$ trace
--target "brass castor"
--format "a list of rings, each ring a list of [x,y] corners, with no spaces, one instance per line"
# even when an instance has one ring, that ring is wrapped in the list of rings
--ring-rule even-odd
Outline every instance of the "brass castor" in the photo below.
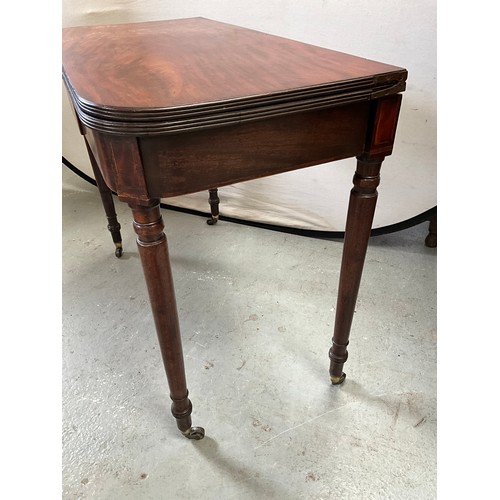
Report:
[[[195,440],[199,440],[203,439],[205,435],[205,431],[204,428],[200,427],[190,427],[187,431],[183,431],[182,433],[186,438]]]
[[[332,385],[339,385],[343,383],[345,381],[346,375],[345,373],[341,373],[343,374],[339,376],[332,376],[330,377]]]
[[[121,243],[117,243],[116,246],[115,252],[115,256],[120,259],[123,253],[123,249]]]
[[[206,221],[208,225],[215,225],[218,221],[218,216],[212,216],[212,218],[207,220],[208,221]]]

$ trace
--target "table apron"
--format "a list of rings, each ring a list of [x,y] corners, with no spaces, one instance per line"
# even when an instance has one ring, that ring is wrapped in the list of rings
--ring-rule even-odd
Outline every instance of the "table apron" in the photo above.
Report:
[[[369,101],[321,110],[306,112],[248,123],[186,133],[161,136],[139,137],[138,141],[149,197],[160,198],[180,195],[258,178],[358,155],[363,151],[369,114]]]

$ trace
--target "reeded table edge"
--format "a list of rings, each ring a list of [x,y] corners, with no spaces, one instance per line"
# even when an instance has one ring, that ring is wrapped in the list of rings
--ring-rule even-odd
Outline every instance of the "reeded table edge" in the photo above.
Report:
[[[275,93],[243,97],[219,101],[180,106],[159,108],[120,108],[98,105],[80,98],[73,87],[63,68],[63,79],[78,117],[83,124],[94,130],[110,134],[141,136],[145,136],[184,132],[223,126],[269,118],[310,110],[315,110],[369,100],[405,91],[407,71],[401,68],[392,72],[356,79],[288,90]]]

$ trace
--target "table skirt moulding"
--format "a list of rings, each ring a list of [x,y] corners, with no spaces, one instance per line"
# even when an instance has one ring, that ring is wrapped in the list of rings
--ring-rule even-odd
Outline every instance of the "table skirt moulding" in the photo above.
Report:
[[[220,202],[219,209],[221,217],[286,228],[310,231],[340,233],[344,232],[348,201],[348,191],[351,185],[355,160],[347,159],[218,188]],[[396,152],[385,160],[382,173],[384,180],[379,189],[380,194],[375,215],[373,229],[382,231],[397,225],[407,226],[425,219],[425,215],[436,207],[435,174],[435,151],[403,142],[399,144]],[[62,91],[63,128],[62,153],[65,163],[72,166],[85,177],[94,179],[93,171],[72,110],[65,87]],[[195,193],[162,199],[162,203],[168,206],[209,214],[208,192],[202,191]],[[416,160],[418,154],[418,169],[411,162]],[[400,128],[404,127],[404,121],[400,120]],[[404,133],[398,130],[398,135]]]

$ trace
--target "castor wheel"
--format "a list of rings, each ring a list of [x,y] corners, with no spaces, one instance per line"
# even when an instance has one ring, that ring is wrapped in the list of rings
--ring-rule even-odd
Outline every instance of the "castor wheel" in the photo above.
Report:
[[[330,377],[332,385],[339,385],[343,383],[345,381],[346,375],[345,373],[341,373],[343,374],[339,376],[332,376]]]
[[[186,438],[194,440],[199,440],[203,439],[205,435],[205,431],[204,428],[200,427],[190,427],[187,431],[183,431],[182,433]]]
[[[115,255],[117,258],[121,258],[121,257],[123,253],[123,249],[121,244],[116,244]]]
[[[208,225],[215,225],[218,221],[218,216],[216,217],[212,216],[212,218],[207,220],[208,221],[206,221]]]

